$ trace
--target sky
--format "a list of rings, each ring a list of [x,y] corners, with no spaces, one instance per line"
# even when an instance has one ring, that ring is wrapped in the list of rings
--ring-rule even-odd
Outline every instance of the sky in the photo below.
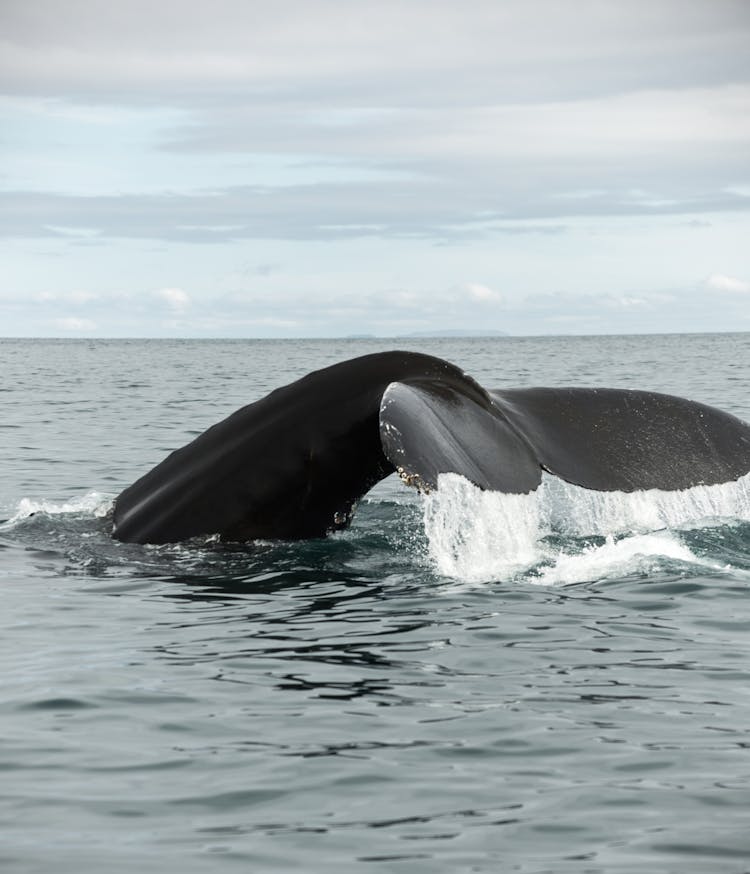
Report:
[[[65,0],[1,0],[0,19],[0,336],[318,337],[462,330],[538,335],[750,330],[750,0],[378,0],[147,0]]]

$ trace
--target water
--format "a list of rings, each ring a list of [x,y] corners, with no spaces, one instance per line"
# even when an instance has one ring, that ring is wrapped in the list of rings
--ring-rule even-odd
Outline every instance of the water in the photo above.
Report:
[[[0,346],[2,415],[0,433],[0,581],[4,602],[0,620],[0,868],[7,872],[258,871],[352,872],[745,872],[750,870],[750,489],[749,481],[675,494],[597,495],[547,479],[536,496],[487,496],[456,477],[443,478],[439,493],[424,501],[390,478],[361,505],[351,530],[328,540],[294,544],[136,546],[112,542],[105,515],[115,494],[174,448],[236,408],[313,368],[395,344],[384,341],[4,341]],[[683,394],[750,419],[750,335],[402,341],[399,345],[452,359],[488,387],[540,384],[630,386]]]

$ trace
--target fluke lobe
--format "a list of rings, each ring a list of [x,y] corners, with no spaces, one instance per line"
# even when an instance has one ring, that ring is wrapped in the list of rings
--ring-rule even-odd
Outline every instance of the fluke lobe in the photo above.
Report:
[[[118,496],[113,511],[113,536],[121,541],[154,544],[181,541],[197,535],[217,534],[229,541],[314,538],[349,526],[356,503],[374,484],[397,469],[404,481],[423,490],[436,489],[440,473],[458,473],[483,489],[526,494],[539,486],[543,469],[578,486],[602,491],[671,490],[732,481],[750,472],[750,426],[722,410],[673,396],[636,390],[588,388],[539,388],[486,390],[455,366],[438,358],[413,352],[393,351],[367,355],[318,370],[235,412],[162,461]]]

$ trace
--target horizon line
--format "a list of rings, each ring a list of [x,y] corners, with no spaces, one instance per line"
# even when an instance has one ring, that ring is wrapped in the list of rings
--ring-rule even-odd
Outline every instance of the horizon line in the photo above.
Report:
[[[197,340],[212,341],[221,340],[244,341],[265,341],[294,340],[317,341],[344,340],[363,342],[386,340],[466,340],[483,339],[500,340],[531,338],[560,338],[607,337],[684,336],[750,334],[750,330],[725,329],[708,331],[695,330],[675,331],[647,331],[572,333],[547,333],[543,334],[505,333],[478,334],[472,333],[447,335],[438,333],[398,334],[373,335],[369,334],[303,335],[258,336],[204,335],[101,335],[94,334],[60,335],[0,335],[0,340],[61,340],[80,341],[103,340],[147,340],[160,341]]]

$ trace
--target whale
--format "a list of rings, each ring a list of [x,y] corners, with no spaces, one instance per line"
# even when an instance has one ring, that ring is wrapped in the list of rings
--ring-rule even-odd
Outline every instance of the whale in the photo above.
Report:
[[[601,491],[678,490],[733,481],[750,472],[750,425],[721,409],[672,395],[622,388],[541,387],[486,389],[456,365],[437,357],[409,351],[388,351],[365,355],[317,370],[241,408],[171,454],[117,495],[112,510],[112,537],[127,543],[166,544],[209,535],[228,541],[293,540],[323,537],[349,526],[358,501],[378,482],[396,471],[406,484],[424,493],[439,489],[440,474],[459,474],[481,489],[516,494],[532,493],[541,483],[543,472],[587,489]]]

